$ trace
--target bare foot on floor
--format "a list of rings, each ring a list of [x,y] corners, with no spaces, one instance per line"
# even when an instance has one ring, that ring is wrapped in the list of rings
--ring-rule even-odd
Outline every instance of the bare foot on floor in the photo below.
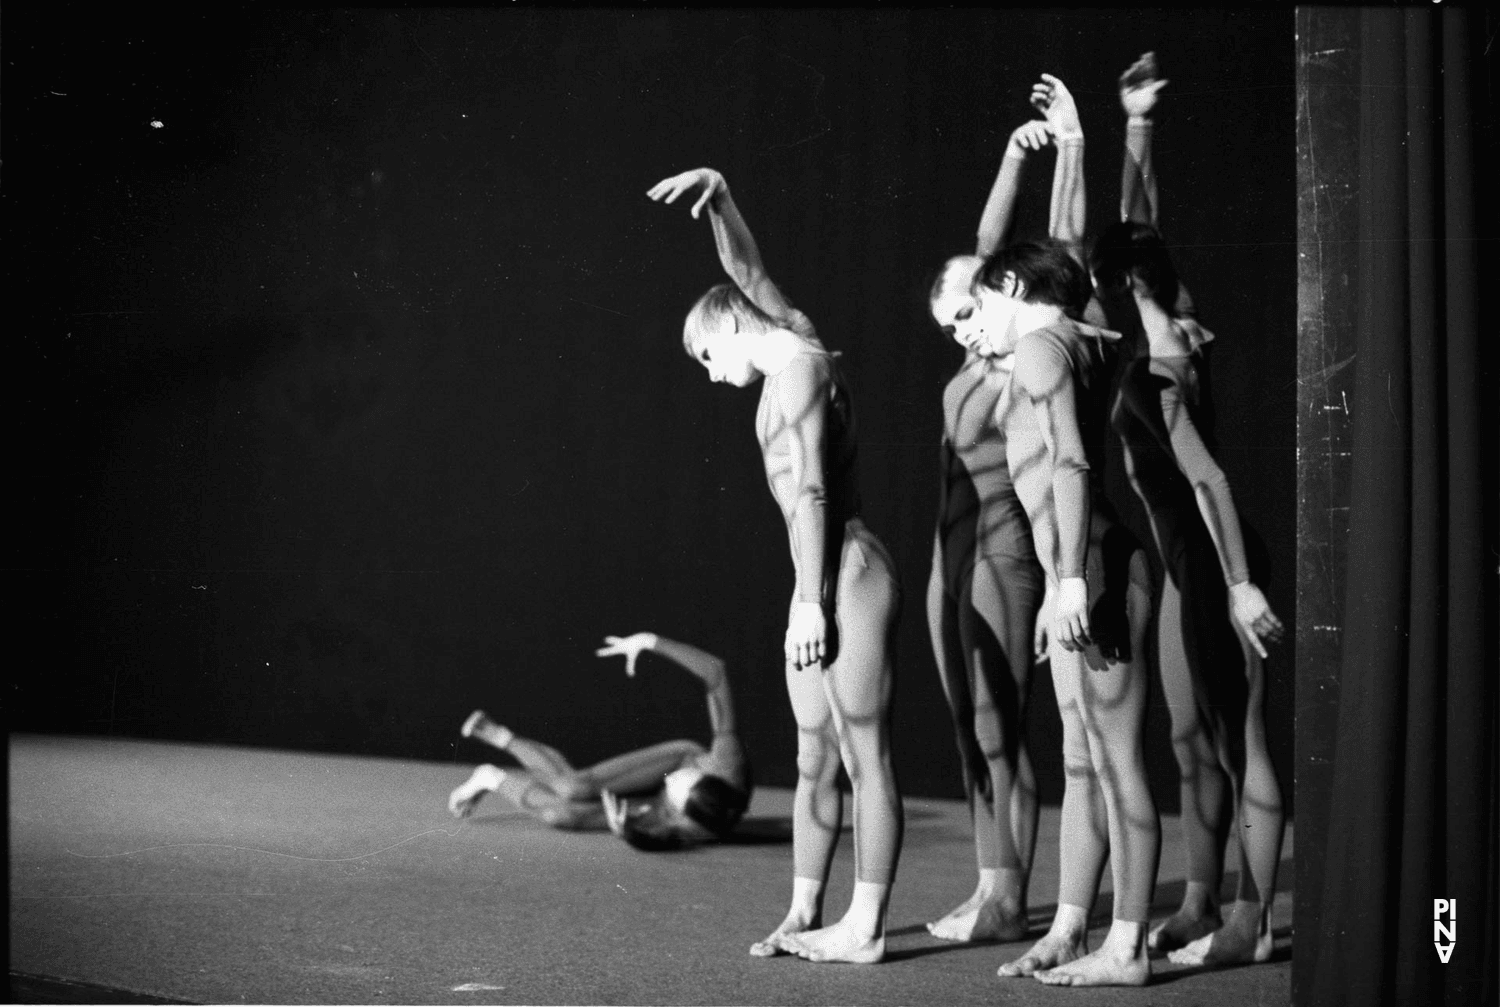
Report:
[[[1049,933],[1042,938],[1023,956],[1000,966],[996,973],[1001,977],[1014,977],[1031,976],[1039,971],[1052,969],[1080,958],[1088,953],[1086,931],[1072,936]]]
[[[883,960],[885,952],[885,938],[883,932],[871,936],[866,928],[856,926],[846,918],[831,926],[808,931],[786,938],[784,943],[785,949],[809,961],[824,963],[874,964]]]
[[[975,892],[967,901],[937,921],[925,925],[934,938],[962,942],[1008,942],[1023,939],[1028,929],[1025,911],[1016,899],[1002,899],[999,895]]]
[[[1148,947],[1150,951],[1164,954],[1181,948],[1202,937],[1209,935],[1222,926],[1223,922],[1217,908],[1197,916],[1192,916],[1181,910],[1152,930],[1148,939]]]
[[[770,957],[782,954],[792,953],[785,943],[789,937],[800,934],[818,925],[818,918],[809,919],[795,912],[791,912],[776,929],[764,939],[751,945],[749,953],[757,957]]]
[[[1183,948],[1169,953],[1168,957],[1172,962],[1183,965],[1220,967],[1229,965],[1259,963],[1270,959],[1273,949],[1274,941],[1269,927],[1259,927],[1259,920],[1252,920],[1250,926],[1241,921],[1243,916],[1259,915],[1236,913],[1231,916],[1229,923],[1210,934],[1193,941]]]
[[[494,765],[484,764],[476,768],[468,779],[451,793],[448,803],[450,813],[457,817],[466,817],[471,814],[484,795],[497,789],[504,777],[504,772]]]
[[[1120,958],[1101,947],[1099,950],[1048,970],[1035,972],[1035,978],[1048,985],[1061,986],[1143,986],[1150,980],[1151,970],[1149,959],[1143,954],[1133,958]]]

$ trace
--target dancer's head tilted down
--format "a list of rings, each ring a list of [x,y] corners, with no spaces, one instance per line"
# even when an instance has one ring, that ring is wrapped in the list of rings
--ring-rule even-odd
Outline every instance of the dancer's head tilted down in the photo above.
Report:
[[[1070,254],[1063,243],[1051,240],[1043,242],[1021,242],[1007,246],[987,259],[976,275],[974,285],[979,331],[976,346],[981,354],[1002,358],[1013,352],[1020,337],[1065,316],[1078,319],[1089,302],[1090,285],[1084,270]]]

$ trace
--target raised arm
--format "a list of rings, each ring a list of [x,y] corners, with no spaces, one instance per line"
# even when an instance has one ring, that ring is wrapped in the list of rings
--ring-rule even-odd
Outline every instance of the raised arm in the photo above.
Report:
[[[1065,244],[1074,258],[1083,263],[1082,244],[1086,222],[1086,194],[1083,171],[1084,137],[1075,102],[1065,84],[1058,77],[1042,73],[1041,80],[1033,87],[1031,102],[1046,118],[1058,148],[1049,213],[1049,236]]]
[[[1278,639],[1283,625],[1270,609],[1258,587],[1251,582],[1239,518],[1226,477],[1208,450],[1196,428],[1182,399],[1181,389],[1174,380],[1163,386],[1161,394],[1162,413],[1177,466],[1193,488],[1200,513],[1214,543],[1230,593],[1232,614],[1262,657],[1267,656],[1259,638]]]
[[[633,676],[640,652],[650,651],[665,657],[699,678],[705,684],[711,726],[714,737],[734,734],[736,729],[732,698],[728,681],[727,665],[721,658],[691,645],[644,631],[627,637],[605,636],[605,645],[595,652],[600,657],[625,656],[627,675]]]
[[[800,314],[766,273],[757,244],[735,203],[723,175],[710,168],[700,168],[681,173],[659,182],[648,191],[649,198],[670,204],[683,194],[696,188],[702,189],[690,212],[695,220],[702,209],[707,208],[721,264],[731,281],[759,308],[778,322],[790,324]]]
[[[1077,417],[1076,394],[1072,370],[1063,350],[1042,338],[1023,338],[1016,347],[1013,380],[1025,392],[1037,415],[1047,463],[1051,470],[1057,541],[1055,569],[1059,584],[1053,615],[1052,633],[1067,650],[1080,650],[1089,643],[1087,606],[1086,563],[1090,522],[1089,465]]]
[[[1159,205],[1151,152],[1152,124],[1150,114],[1157,100],[1158,93],[1168,82],[1158,78],[1158,67],[1153,52],[1147,52],[1128,68],[1119,79],[1120,100],[1127,117],[1125,153],[1122,171],[1120,212],[1122,221],[1141,223],[1157,226]]]
[[[1039,150],[1050,142],[1051,126],[1044,120],[1031,120],[1016,128],[1010,136],[996,177],[981,215],[976,239],[976,255],[982,258],[988,257],[1004,245],[1014,221],[1014,209],[1019,189],[1022,170],[1029,152]]]

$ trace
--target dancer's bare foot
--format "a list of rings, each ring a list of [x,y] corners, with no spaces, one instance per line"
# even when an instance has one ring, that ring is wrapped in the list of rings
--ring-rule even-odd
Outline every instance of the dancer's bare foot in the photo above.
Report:
[[[1053,968],[1035,973],[1035,978],[1048,985],[1063,986],[1143,986],[1149,981],[1151,973],[1150,961],[1145,948],[1145,923],[1116,920],[1098,950]]]
[[[1195,916],[1183,908],[1153,929],[1148,937],[1148,951],[1164,954],[1181,948],[1200,938],[1208,935],[1221,927],[1223,922],[1217,907]]]
[[[1001,977],[1016,977],[1031,976],[1039,971],[1053,968],[1080,958],[1088,953],[1086,932],[1071,934],[1058,934],[1050,932],[1034,944],[1026,954],[1000,966],[996,973]]]
[[[1087,910],[1082,907],[1064,903],[1059,905],[1049,930],[1025,955],[999,966],[996,974],[1004,978],[1030,976],[1039,971],[1053,968],[1079,958],[1088,953],[1087,932]]]
[[[749,953],[757,957],[770,957],[793,952],[784,944],[787,938],[803,933],[818,925],[820,921],[814,916],[807,916],[793,909],[777,928],[764,939],[751,945]]]
[[[1271,957],[1274,941],[1269,925],[1270,907],[1248,902],[1236,902],[1226,923],[1210,934],[1193,941],[1183,948],[1172,952],[1168,956],[1173,963],[1194,966],[1221,966],[1265,962]]]
[[[981,889],[972,894],[968,900],[937,921],[925,925],[933,936],[944,940],[964,942],[1005,942],[1021,940],[1028,930],[1026,915],[1017,898],[1005,898],[993,892],[986,892]]]
[[[790,936],[783,941],[785,949],[807,960],[822,963],[874,964],[883,960],[885,952],[885,938],[883,930],[877,930],[872,934],[869,927],[860,925],[847,916],[831,926]]]
[[[506,748],[514,736],[510,729],[496,723],[482,710],[474,710],[460,728],[461,737],[474,738],[501,749]]]
[[[471,814],[483,796],[496,790],[504,779],[504,771],[490,764],[482,764],[475,769],[468,780],[455,789],[450,796],[448,803],[450,813],[457,817],[465,817]]]

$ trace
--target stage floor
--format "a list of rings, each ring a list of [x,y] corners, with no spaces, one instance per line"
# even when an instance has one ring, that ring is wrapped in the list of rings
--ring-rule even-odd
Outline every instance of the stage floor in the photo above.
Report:
[[[1157,960],[1154,983],[1144,989],[1054,990],[1030,979],[999,980],[993,970],[1029,944],[967,946],[938,942],[922,927],[967,897],[975,881],[967,811],[960,801],[907,799],[905,843],[892,899],[887,963],[877,966],[816,965],[793,958],[753,959],[746,950],[780,921],[790,889],[789,790],[760,788],[743,827],[746,841],[674,854],[641,854],[608,835],[549,830],[491,796],[467,822],[450,818],[444,802],[472,765],[123,740],[10,736],[10,970],[192,1002],[281,1004],[977,1004],[1016,1003],[1281,1005],[1290,1000],[1291,836],[1288,832],[1275,917],[1277,955],[1264,965],[1208,973]],[[1032,889],[1034,940],[1050,919],[1057,885],[1057,808],[1043,808]],[[1166,916],[1182,893],[1182,848],[1175,819],[1165,819],[1156,912]],[[846,827],[830,885],[829,916],[841,915],[850,892],[852,852]],[[1095,947],[1109,919],[1107,893],[1095,905]]]

